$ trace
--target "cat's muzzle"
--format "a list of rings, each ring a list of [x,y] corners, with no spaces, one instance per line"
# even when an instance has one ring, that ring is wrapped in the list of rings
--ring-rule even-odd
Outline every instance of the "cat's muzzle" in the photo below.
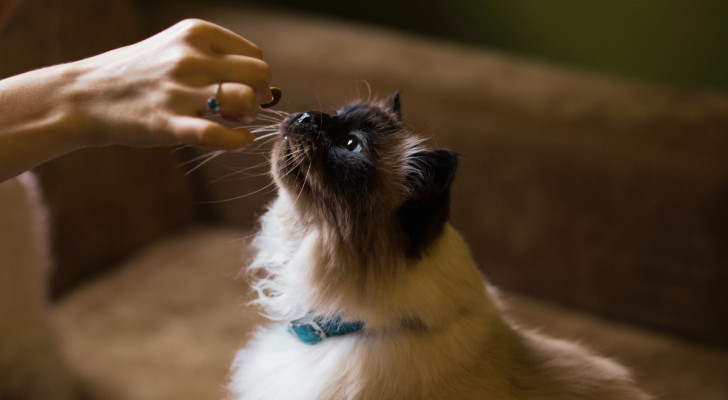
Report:
[[[334,117],[325,113],[313,111],[306,111],[308,112],[292,114],[284,121],[283,126],[282,133],[287,134],[296,134],[306,136],[311,136],[323,131],[328,131],[330,123]]]

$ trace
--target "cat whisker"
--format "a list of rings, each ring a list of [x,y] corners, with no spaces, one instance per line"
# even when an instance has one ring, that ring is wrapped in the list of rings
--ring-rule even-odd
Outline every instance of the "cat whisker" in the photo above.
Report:
[[[251,133],[257,133],[274,132],[278,132],[281,130],[277,127],[273,127],[271,128],[260,128],[251,130]]]
[[[264,135],[259,136],[254,139],[254,141],[258,141],[263,140],[267,138],[272,137],[279,135],[280,132],[276,131],[274,132],[268,133]]]
[[[174,148],[169,152],[173,154],[188,148],[192,148],[194,146],[187,144],[182,144],[177,146]]]
[[[302,160],[298,157],[293,156],[290,160],[288,160],[280,167],[282,168],[286,171],[284,175],[285,176],[290,174],[294,172],[292,167],[299,165],[300,165]]]
[[[305,187],[308,181],[309,173],[311,168],[311,164],[309,164],[308,168],[304,176],[304,179],[300,189],[293,203],[294,208],[302,194]]]
[[[268,171],[263,172],[259,173],[249,173],[248,171],[261,168],[266,166],[270,163],[267,159],[266,161],[238,170],[232,172],[219,177],[211,181],[210,184],[212,184],[220,182],[224,182],[243,179],[265,176],[268,175]],[[228,179],[231,177],[236,175],[243,175],[243,177],[236,179]]]
[[[252,125],[242,126],[239,128],[253,129],[251,130],[268,129],[277,129],[280,127],[280,123],[271,123],[273,124],[263,125]]]
[[[371,86],[367,80],[366,80],[361,79],[357,83],[363,83],[367,90],[366,103],[371,103],[372,94],[372,90]],[[362,98],[359,85],[357,84],[356,89],[357,94],[357,98]]]
[[[211,153],[205,154],[204,156],[196,157],[182,164],[185,165],[198,160],[202,157],[204,159],[191,169],[186,171],[184,175],[188,175],[200,168],[206,164],[213,159],[219,156],[226,151],[218,150],[220,151],[215,151]]]
[[[210,181],[209,185],[223,183],[233,182],[237,182],[263,177],[270,176],[269,172],[265,172],[255,173],[247,173],[242,171],[238,171],[227,174]],[[235,176],[240,175],[242,176]]]
[[[266,156],[271,151],[268,149],[258,149],[259,146],[255,146],[254,148],[248,148],[244,149],[241,153],[246,155],[253,156]],[[260,143],[261,146],[265,145],[265,143]]]
[[[275,140],[278,135],[279,134],[272,134],[264,135],[259,138],[254,139],[254,143],[249,149],[248,153],[256,153],[266,155],[270,154],[270,150],[266,148],[269,144]],[[266,149],[261,151],[264,147]]]
[[[258,125],[240,126],[232,128],[233,129],[243,129],[251,131],[251,133],[263,132],[264,131],[276,131],[280,130],[280,124],[270,124],[272,125],[268,125],[260,126]]]
[[[207,158],[212,156],[213,158],[220,155],[221,154],[225,152],[222,150],[216,150],[218,151],[207,152],[203,154],[197,156],[183,162],[178,165],[179,167],[183,167],[189,164],[194,163],[200,160],[203,160]]]
[[[283,116],[271,115],[259,115],[257,119],[257,120],[271,122],[280,122],[284,119]]]
[[[262,114],[259,114],[259,118],[262,115],[266,116],[266,114],[273,114],[282,118],[284,118],[290,115],[290,113],[286,112],[287,111],[268,109],[264,109]]]
[[[260,121],[278,123],[282,122],[287,116],[275,115],[270,115],[260,114],[256,119],[256,121]]]
[[[261,188],[249,193],[242,195],[226,199],[218,200],[213,200],[198,202],[198,204],[218,204],[237,200],[251,196],[262,192],[267,189],[273,189],[268,192],[269,193],[276,189],[275,182],[271,182]]]

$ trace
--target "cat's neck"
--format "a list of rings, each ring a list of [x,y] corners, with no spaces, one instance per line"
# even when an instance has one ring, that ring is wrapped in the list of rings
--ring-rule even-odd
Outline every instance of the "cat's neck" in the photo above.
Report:
[[[296,319],[312,311],[326,315],[340,315],[346,319],[364,321],[368,329],[393,329],[401,326],[403,321],[425,326],[438,326],[459,313],[468,312],[473,308],[495,307],[487,298],[479,273],[462,238],[451,226],[446,225],[442,235],[422,257],[415,259],[406,258],[402,253],[375,260],[371,260],[347,253],[348,249],[338,249],[325,231],[307,225],[301,216],[294,212],[289,194],[282,193],[263,218],[261,230],[254,243],[259,253],[250,268],[266,278],[258,281],[256,287],[261,295],[257,301],[273,319]]]

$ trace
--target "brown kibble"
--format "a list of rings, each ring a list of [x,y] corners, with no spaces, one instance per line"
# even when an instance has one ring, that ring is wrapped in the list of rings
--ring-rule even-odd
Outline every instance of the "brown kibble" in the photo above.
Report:
[[[280,100],[282,96],[282,91],[280,88],[276,87],[270,87],[273,98],[271,102],[264,104],[259,105],[264,109],[269,108],[275,106]]]

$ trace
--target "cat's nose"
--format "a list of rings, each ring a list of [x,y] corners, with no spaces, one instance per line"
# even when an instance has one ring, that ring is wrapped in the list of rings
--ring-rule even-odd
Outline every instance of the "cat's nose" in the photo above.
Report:
[[[309,111],[303,113],[295,114],[292,118],[295,125],[300,126],[305,124],[309,124],[317,128],[317,130],[323,129],[327,128],[331,119],[330,115],[325,113],[313,111]]]

